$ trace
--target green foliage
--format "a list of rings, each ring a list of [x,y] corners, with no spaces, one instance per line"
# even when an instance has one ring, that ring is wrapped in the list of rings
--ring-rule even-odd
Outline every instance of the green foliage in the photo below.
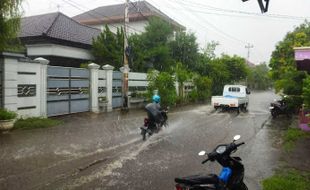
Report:
[[[63,122],[60,121],[48,118],[32,117],[30,118],[24,119],[22,118],[17,120],[14,124],[14,128],[17,129],[28,129],[43,128],[50,127],[58,125],[59,125]]]
[[[171,52],[170,48],[168,44],[169,40],[171,39],[173,34],[173,30],[172,25],[161,19],[157,17],[152,17],[149,21],[148,25],[145,28],[146,31],[143,33],[138,35],[138,34],[130,36],[128,41],[131,48],[130,61],[130,67],[135,71],[141,72],[145,72],[149,69],[155,69],[161,71],[168,71],[173,63],[171,56]]]
[[[120,68],[123,64],[123,48],[124,45],[123,34],[124,36],[122,28],[121,29],[117,29],[117,33],[115,34],[112,33],[107,25],[106,25],[104,30],[102,32],[97,38],[93,40],[92,52],[95,58],[96,63],[100,65],[103,65],[108,64],[113,66],[116,68]]]
[[[20,22],[20,14],[19,9],[20,11],[20,5],[22,0],[13,0],[15,1],[9,0],[1,0],[0,13],[0,52],[10,48],[10,41],[16,38],[16,36],[19,30]]]
[[[89,64],[91,63],[90,60],[89,62],[83,63],[80,64],[80,68],[84,68],[87,69]]]
[[[248,87],[252,88],[250,89],[265,90],[272,86],[272,82],[269,76],[269,69],[266,64],[261,64],[254,67],[249,69],[249,74],[247,80]]]
[[[295,128],[289,128],[285,133],[283,137],[284,143],[284,150],[289,151],[293,149],[295,145],[295,142],[299,139],[307,137],[310,137],[310,134],[299,129]]]
[[[263,189],[264,190],[310,190],[309,185],[310,181],[309,174],[303,175],[302,173],[295,170],[288,170],[290,171],[280,172],[274,175],[273,176],[262,181]]]
[[[297,27],[292,32],[288,32],[283,40],[277,44],[276,49],[273,51],[270,63],[271,71],[271,75],[275,83],[276,90],[278,91],[282,90],[286,94],[291,95],[298,96],[302,95],[303,91],[303,81],[306,77],[305,72],[301,71],[297,71],[295,63],[294,54],[294,47],[309,46],[310,44],[310,24],[307,20],[304,23]],[[295,106],[300,106],[299,104]],[[300,100],[298,103],[300,104]],[[307,95],[307,93],[304,94]]]
[[[0,109],[0,120],[10,120],[16,118],[17,114],[15,112],[7,110],[8,109]]]
[[[248,75],[249,71],[244,59],[240,57],[235,55],[234,56],[224,55],[224,53],[221,57],[213,59],[209,59],[209,61],[205,66],[205,70],[204,75],[206,75],[211,79],[213,84],[212,87],[212,94],[214,95],[218,95],[222,93],[223,88],[225,84],[233,84],[240,81],[245,80]],[[207,58],[204,59],[208,60]]]
[[[185,68],[181,62],[178,62],[175,67],[176,68],[173,68],[174,71],[176,75],[177,80],[179,83],[179,89],[180,97],[182,98],[184,97],[183,92],[184,86],[184,82],[185,82],[190,79],[190,75],[191,75],[190,71],[189,71]]]
[[[176,101],[176,100],[175,79],[168,73],[167,72],[163,72],[159,73],[158,71],[155,70],[148,72],[147,78],[149,82],[148,89],[148,96],[151,97],[152,97],[155,90],[158,90],[158,95],[162,96],[161,97],[161,104],[164,106],[174,105]]]
[[[175,40],[174,40],[170,42],[170,46],[172,54],[172,58],[177,62],[181,62],[184,66],[186,68],[190,70],[197,70],[198,60],[199,56],[198,49],[198,43],[196,42],[196,38],[194,34],[192,33],[187,33],[183,31],[177,31],[175,35]]]
[[[194,97],[198,98],[196,100],[204,101],[210,98],[211,94],[211,91],[212,81],[209,77],[197,75],[198,76],[194,77],[194,83],[196,87],[192,92],[190,96],[193,100]]]
[[[303,84],[304,84],[303,89],[302,95],[303,95],[305,105],[308,109],[310,106],[310,76],[306,76],[308,77],[304,79]]]
[[[294,47],[309,46],[310,44],[310,24],[307,20],[304,23],[297,27],[296,27],[294,31],[290,32],[288,32],[283,40],[277,44],[276,49],[273,51],[270,63],[271,70],[272,72],[272,76],[274,80],[282,79],[287,71],[292,70],[296,70],[294,55]]]

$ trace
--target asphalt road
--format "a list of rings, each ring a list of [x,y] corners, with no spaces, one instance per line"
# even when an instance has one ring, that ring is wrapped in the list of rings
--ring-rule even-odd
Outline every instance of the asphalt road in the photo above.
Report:
[[[269,103],[277,96],[270,92],[255,92],[250,95],[250,104],[248,112],[244,113],[214,111],[210,105],[191,106],[172,110],[169,114],[169,127],[150,137],[144,142],[139,134],[139,126],[143,123],[144,111],[133,111],[128,115],[121,115],[111,114],[105,117],[89,115],[64,117],[65,125],[51,129],[33,130],[29,132],[20,131],[6,136],[0,136],[1,149],[0,164],[0,189],[73,189],[114,190],[120,189],[145,190],[174,189],[174,178],[188,175],[219,172],[220,168],[218,164],[214,163],[200,164],[204,158],[197,156],[200,150],[210,151],[218,144],[231,142],[235,134],[241,134],[241,140],[247,144],[239,148],[235,155],[241,157],[245,166],[245,182],[250,190],[261,190],[260,182],[263,178],[268,177],[276,166],[279,159],[279,151],[277,147],[277,137],[274,132],[279,126],[289,122],[284,119],[272,121],[268,111]]]

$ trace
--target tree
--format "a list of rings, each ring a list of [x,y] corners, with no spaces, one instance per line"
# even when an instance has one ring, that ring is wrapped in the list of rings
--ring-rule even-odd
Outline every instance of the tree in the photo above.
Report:
[[[166,72],[159,72],[155,70],[153,70],[148,72],[147,78],[149,82],[148,87],[148,93],[150,98],[153,94],[155,90],[158,90],[158,93],[161,97],[161,104],[164,106],[174,105],[176,101],[176,97],[175,80],[173,76]]]
[[[210,60],[206,65],[205,63],[205,68],[204,75],[208,76],[212,81],[212,94],[217,95],[222,93],[223,88],[225,84],[233,84],[240,81],[245,80],[248,74],[248,69],[244,59],[235,55],[231,56],[223,54],[221,57]]]
[[[269,73],[269,69],[266,64],[262,63],[263,64],[258,65],[253,68],[250,68],[249,73],[247,80],[247,84],[250,88],[260,90],[264,90],[271,86],[272,83],[270,78],[268,74]]]
[[[184,96],[183,92],[184,86],[184,82],[186,82],[190,77],[190,72],[184,67],[182,63],[178,62],[176,65],[175,70],[174,68],[177,80],[179,83],[179,93],[181,94],[179,94],[182,99]]]
[[[240,57],[236,55],[233,56],[225,55],[226,54],[222,55],[221,60],[226,66],[230,74],[229,73],[230,83],[240,82],[239,81],[246,79],[246,78],[248,74],[248,68],[245,62],[245,59]]]
[[[161,71],[168,71],[173,63],[171,56],[171,51],[168,45],[169,40],[172,40],[173,30],[171,25],[165,21],[157,17],[153,17],[149,20],[149,24],[145,28],[146,31],[143,33],[138,35],[138,34],[134,35],[129,38],[129,44],[131,48],[132,52],[130,58],[131,62],[131,66],[134,71],[144,72],[150,69],[155,69]]]
[[[121,29],[117,29],[117,33],[116,34],[112,33],[107,25],[106,24],[105,28],[97,38],[93,40],[92,52],[95,58],[96,63],[100,65],[110,64],[117,68],[120,68],[123,64],[123,48],[124,44],[123,35],[123,31],[121,27]]]
[[[187,34],[186,32],[182,31],[177,31],[175,35],[175,40],[171,41],[169,45],[170,45],[171,50],[172,54],[172,58],[177,62],[181,62],[184,66],[186,68],[190,70],[197,70],[198,68],[198,60],[199,56],[198,49],[198,44],[197,44],[195,35],[192,33]]]
[[[310,44],[310,24],[307,20],[304,23],[297,27],[291,32],[287,33],[283,40],[278,43],[275,49],[272,53],[270,64],[271,70],[271,74],[272,78],[275,82],[275,87],[278,92],[282,90],[284,94],[290,95],[294,97],[295,106],[300,106],[301,101],[300,101],[303,88],[303,82],[307,75],[302,71],[298,71],[295,64],[294,53],[294,47],[309,46]]]
[[[19,10],[20,6],[22,0],[1,0],[0,13],[0,51],[4,51],[6,49],[10,46],[10,41],[16,38],[17,34],[19,30],[20,22],[20,14]]]
[[[195,70],[195,72],[199,73],[201,75],[207,75],[211,72],[209,72],[211,62],[216,59],[215,51],[216,47],[220,44],[218,42],[212,41],[208,43],[207,43],[206,47],[203,49],[203,53],[200,53],[199,55],[199,59],[197,67]]]
[[[211,94],[212,80],[208,77],[204,76],[200,76],[199,74],[194,77],[194,83],[196,88],[192,91],[190,96],[193,96],[194,93],[198,100],[203,101],[204,101],[210,98]]]

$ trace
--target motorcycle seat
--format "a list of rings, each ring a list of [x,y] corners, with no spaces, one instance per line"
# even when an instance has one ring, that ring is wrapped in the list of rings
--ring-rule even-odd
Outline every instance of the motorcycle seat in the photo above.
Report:
[[[210,174],[206,175],[196,175],[190,176],[179,178],[175,178],[175,182],[187,185],[191,185],[208,184],[215,184],[219,183],[219,180],[217,175],[213,174]]]

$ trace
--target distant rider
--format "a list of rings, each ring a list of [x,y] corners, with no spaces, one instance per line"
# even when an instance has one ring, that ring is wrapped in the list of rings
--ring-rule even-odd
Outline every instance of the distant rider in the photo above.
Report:
[[[160,124],[163,123],[164,119],[162,115],[162,110],[160,104],[160,96],[158,95],[154,95],[152,98],[153,102],[146,105],[145,108],[147,112],[148,117],[150,122],[150,127],[155,128],[156,126],[156,124]]]

